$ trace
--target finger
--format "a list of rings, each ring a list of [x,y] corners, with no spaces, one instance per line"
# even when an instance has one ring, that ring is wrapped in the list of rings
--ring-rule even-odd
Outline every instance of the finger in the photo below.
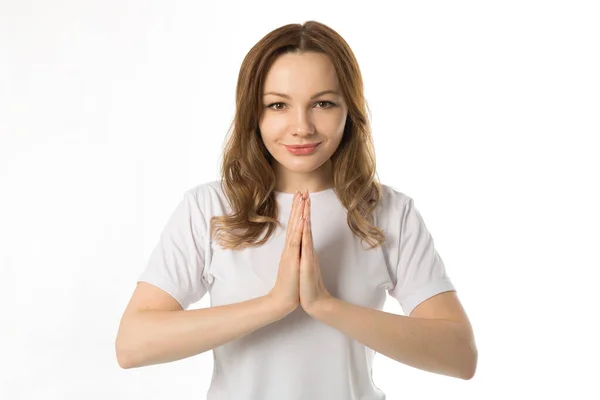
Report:
[[[312,218],[311,207],[310,196],[306,201],[306,210],[307,208],[306,216],[307,224],[308,242],[307,244],[312,251],[313,249],[312,227]]]
[[[292,206],[290,212],[290,214],[286,231],[286,237],[289,236],[293,226],[292,222],[294,221],[294,214],[297,207],[297,201],[299,194],[297,190],[292,201]]]
[[[299,216],[302,212],[302,194],[297,190],[292,202],[292,208],[290,212],[290,215],[287,228],[286,237],[286,243],[290,242]]]
[[[307,200],[307,206],[308,212],[307,214],[308,226],[310,241],[310,245],[313,246],[313,242],[312,225],[312,221],[311,202],[310,197],[308,197]]]
[[[310,260],[312,255],[312,241],[310,235],[310,208],[309,203],[310,199],[307,192],[307,200],[305,200],[304,208],[304,217],[305,215],[303,227],[302,246],[302,259]]]
[[[298,204],[297,203],[296,208],[293,219],[290,223],[292,226],[292,230],[289,237],[289,245],[293,250],[293,254],[299,256],[300,247],[302,239],[303,224],[302,223],[303,209],[304,203],[301,194],[297,200]]]
[[[295,211],[294,209],[295,212],[293,216],[292,226],[292,230],[291,234],[293,238],[295,231],[296,233],[300,227],[301,229],[302,215],[303,217],[304,208],[304,204],[305,202],[302,193],[298,191],[298,199],[296,200]]]

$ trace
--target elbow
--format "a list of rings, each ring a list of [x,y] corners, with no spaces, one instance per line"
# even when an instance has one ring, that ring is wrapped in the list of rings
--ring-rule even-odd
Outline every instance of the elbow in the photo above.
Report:
[[[134,367],[124,356],[117,353],[116,358],[117,358],[117,362],[120,368],[125,369],[129,369]]]
[[[471,329],[462,330],[465,334],[462,338],[462,350],[460,356],[456,358],[460,360],[458,366],[456,367],[459,372],[459,377],[464,380],[471,380],[475,375],[478,362],[478,350],[473,333]]]
[[[115,353],[117,362],[120,368],[124,369],[128,369],[132,367],[131,362],[130,364],[129,359],[126,355],[126,354],[121,348],[118,342],[118,340],[115,344]]]
[[[120,368],[125,369],[135,368],[136,366],[131,355],[132,353],[128,346],[123,342],[123,340],[118,337],[115,342],[115,353],[117,362]]]
[[[115,339],[114,348],[116,359],[119,366],[123,369],[128,369],[137,367],[136,363],[137,345],[139,345],[139,340],[133,340],[135,336],[132,331],[131,321],[122,319]]]
[[[476,348],[473,348],[468,366],[462,375],[462,379],[467,380],[471,380],[475,375],[477,367],[478,359],[478,353]]]

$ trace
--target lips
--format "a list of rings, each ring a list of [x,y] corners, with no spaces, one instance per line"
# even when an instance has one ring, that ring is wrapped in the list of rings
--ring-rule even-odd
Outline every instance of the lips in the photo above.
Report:
[[[314,153],[320,144],[321,143],[315,143],[317,144],[301,145],[290,146],[284,145],[287,151],[297,156],[301,156],[310,155]]]
[[[315,147],[321,143],[312,143],[312,144],[294,145],[284,145],[287,147],[294,149],[308,148]]]

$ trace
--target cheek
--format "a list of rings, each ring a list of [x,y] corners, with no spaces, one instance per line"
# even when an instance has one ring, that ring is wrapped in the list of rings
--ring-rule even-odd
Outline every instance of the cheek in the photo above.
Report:
[[[329,115],[328,118],[324,118],[320,120],[317,126],[321,131],[325,133],[329,141],[338,143],[341,139],[346,122],[347,117],[346,114],[341,111],[334,113],[337,115]]]
[[[261,127],[261,137],[263,142],[265,146],[270,152],[277,151],[277,148],[281,146],[278,144],[283,142],[284,135],[281,132],[283,131],[274,129],[268,126],[263,126],[265,127]]]
[[[286,119],[281,116],[268,116],[263,118],[260,124],[261,131],[267,132],[267,137],[274,137],[280,134],[285,131],[287,124]]]
[[[261,136],[265,142],[270,141],[274,136],[274,132],[276,132],[275,128],[274,130],[274,125],[272,120],[268,118],[263,118],[259,123],[259,128],[261,135]]]

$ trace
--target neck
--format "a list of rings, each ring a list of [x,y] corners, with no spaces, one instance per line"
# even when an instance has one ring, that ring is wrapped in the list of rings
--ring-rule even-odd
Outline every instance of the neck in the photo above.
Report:
[[[322,191],[333,187],[333,178],[331,166],[331,161],[327,162],[314,171],[306,172],[302,172],[290,171],[278,163],[275,163],[274,168],[276,179],[275,191],[286,193],[295,193],[297,190],[303,192],[307,189],[309,193]]]

